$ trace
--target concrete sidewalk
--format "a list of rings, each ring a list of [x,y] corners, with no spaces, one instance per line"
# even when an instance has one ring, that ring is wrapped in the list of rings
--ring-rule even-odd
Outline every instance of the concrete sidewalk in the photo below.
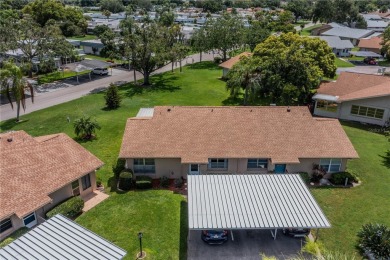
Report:
[[[131,82],[134,80],[133,75],[133,71],[130,71],[122,69],[112,69],[112,75],[103,77],[95,80],[79,84],[74,80],[70,86],[58,89],[54,91],[42,93],[37,93],[34,98],[34,103],[32,103],[30,98],[26,100],[26,111],[21,110],[20,116],[39,110],[70,101],[101,90],[107,87],[110,83],[119,82]],[[16,117],[16,111],[11,108],[10,104],[5,104],[0,106],[0,121],[11,119]],[[195,54],[189,56],[181,62],[183,66],[194,63],[199,62],[199,54]],[[156,74],[166,72],[171,70],[171,64],[168,64],[151,74]],[[210,54],[203,54],[202,61],[208,61],[213,60],[214,55]],[[137,72],[136,76],[138,80],[143,78],[142,74]],[[179,67],[178,61],[174,67],[175,69]]]

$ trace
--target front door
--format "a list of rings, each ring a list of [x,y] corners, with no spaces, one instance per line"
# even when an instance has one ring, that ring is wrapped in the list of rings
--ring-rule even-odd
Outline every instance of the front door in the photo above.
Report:
[[[189,167],[189,174],[192,175],[198,175],[199,173],[199,164],[190,164]]]
[[[286,164],[275,164],[275,173],[280,174],[286,173],[285,172],[286,168]]]
[[[27,226],[25,227],[30,228],[36,225],[37,224],[36,215],[35,217],[35,212],[34,212],[29,215],[23,218],[24,226]]]

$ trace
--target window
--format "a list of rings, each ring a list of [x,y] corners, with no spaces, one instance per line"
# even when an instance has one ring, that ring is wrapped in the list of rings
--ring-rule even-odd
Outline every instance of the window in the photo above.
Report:
[[[146,158],[142,159],[134,159],[134,173],[145,173],[154,174],[155,172],[155,160],[153,159]]]
[[[3,220],[0,222],[0,233],[2,233],[7,230],[11,228],[12,228],[12,222],[10,218]]]
[[[90,175],[88,174],[86,175],[81,178],[82,186],[83,190],[85,190],[91,187]]]
[[[211,169],[227,169],[228,167],[228,159],[214,158],[210,159],[209,160],[208,168]]]
[[[29,224],[35,225],[33,224],[36,224],[32,222],[36,221],[35,213],[34,212],[29,215],[23,218],[24,225],[28,227],[29,227]]]
[[[73,192],[73,195],[76,196],[80,195],[79,182],[79,180],[76,180],[71,183],[71,184]]]
[[[356,105],[352,105],[351,110],[351,114],[354,115],[362,116],[367,117],[379,119],[383,119],[384,113],[384,109],[380,109],[371,107],[360,106]]]
[[[321,159],[320,162],[320,167],[327,172],[336,172],[340,171],[341,165],[342,160],[340,159]]]
[[[337,112],[338,104],[334,102],[323,100],[317,100],[316,107],[317,109],[324,110],[330,112]]]
[[[268,166],[268,159],[248,159],[247,166],[248,169],[252,169],[267,168]]]

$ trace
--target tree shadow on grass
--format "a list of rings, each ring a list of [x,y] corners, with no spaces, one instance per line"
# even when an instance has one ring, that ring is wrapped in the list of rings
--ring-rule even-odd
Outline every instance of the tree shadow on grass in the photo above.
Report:
[[[17,122],[15,117],[11,119],[7,120],[1,123],[0,131],[5,131],[12,130],[15,126],[20,125],[29,121],[30,120],[21,120]]]
[[[200,62],[187,65],[185,66],[189,69],[201,69],[216,70],[220,70],[220,68],[214,62],[208,61],[203,61],[205,62]]]
[[[187,249],[188,229],[188,204],[186,201],[182,201],[180,207],[180,230],[179,249],[179,260],[183,260],[187,259]]]
[[[174,83],[178,78],[178,77],[179,76],[162,74],[152,75],[151,81],[152,85],[148,86],[129,84],[126,91],[125,91],[124,95],[131,98],[132,97],[138,95],[142,95],[143,93],[152,92],[173,92],[181,89],[181,87],[179,86],[175,86]]]
[[[384,156],[380,155],[380,156],[382,159],[382,165],[390,169],[390,150],[388,150]]]

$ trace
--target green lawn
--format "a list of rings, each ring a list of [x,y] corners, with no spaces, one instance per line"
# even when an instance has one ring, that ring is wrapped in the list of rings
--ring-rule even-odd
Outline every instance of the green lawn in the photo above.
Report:
[[[382,61],[378,61],[378,64],[379,66],[390,67],[390,61],[388,60],[384,60]]]
[[[311,31],[314,29],[318,28],[322,26],[322,24],[318,24],[305,28],[301,31],[301,35],[304,36],[309,36],[311,35]]]
[[[88,34],[83,36],[78,37],[80,36],[69,37],[68,39],[77,40],[83,41],[86,40],[90,40],[97,39],[97,36],[95,35],[91,35]]]
[[[332,229],[320,230],[320,239],[327,249],[336,250],[350,254],[355,252],[354,246],[356,239],[356,234],[363,224],[370,222],[379,223],[383,223],[390,227],[390,219],[389,215],[390,203],[390,158],[385,159],[386,151],[390,148],[390,144],[384,136],[373,131],[369,131],[369,127],[365,127],[359,124],[343,123],[343,126],[359,155],[361,159],[350,160],[347,166],[349,169],[358,174],[362,182],[361,186],[350,189],[337,189],[332,188],[312,189],[312,192],[331,223]]]
[[[83,57],[87,59],[97,60],[106,61],[110,60],[111,59],[95,55],[88,54],[84,56]],[[118,63],[122,63],[123,61],[118,59],[114,59],[115,62]]]
[[[356,66],[351,63],[340,59],[341,58],[336,58],[335,62],[336,66],[340,68],[341,67],[354,67]]]
[[[48,83],[76,76],[76,72],[70,71],[66,71],[62,72],[58,71],[54,71],[56,72],[49,73],[42,75],[38,76],[38,83],[41,84]],[[91,71],[85,71],[78,73],[78,75],[81,75],[89,73]]]
[[[188,230],[187,219],[187,203],[182,195],[174,194],[170,191],[164,190],[149,190],[147,191],[133,191],[123,194],[113,194],[105,201],[81,216],[76,221],[80,224],[104,237],[127,251],[128,253],[125,259],[136,259],[136,255],[139,250],[139,241],[137,236],[138,232],[143,232],[143,249],[147,254],[147,259],[186,259],[186,246]]]

